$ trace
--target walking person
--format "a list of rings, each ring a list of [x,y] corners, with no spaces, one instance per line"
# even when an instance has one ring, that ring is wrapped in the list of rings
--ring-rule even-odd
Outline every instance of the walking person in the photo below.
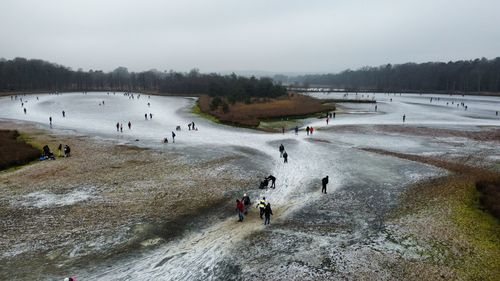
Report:
[[[28,113],[27,112],[27,109],[25,107],[24,109],[24,114]]]
[[[284,162],[284,163],[288,163],[288,155],[286,151],[285,150],[283,154]]]
[[[63,109],[62,113],[63,119],[65,116],[65,111]]]
[[[259,208],[259,210],[260,218],[263,219],[264,211],[267,204],[266,203],[266,198],[264,197],[260,200],[259,201],[258,205],[257,203],[257,208]]]
[[[189,123],[188,125],[188,129],[190,132],[191,129],[191,125],[193,124]]]
[[[297,125],[295,128],[295,135],[298,135],[298,130],[299,130]]]
[[[119,130],[119,128],[120,126],[118,122],[116,125],[117,133]]]
[[[191,126],[192,130],[195,130],[195,123],[193,122],[191,122]]]
[[[148,120],[147,113],[143,116],[145,116],[145,120]]]
[[[124,133],[123,132],[123,124],[120,124],[120,132]]]
[[[251,206],[251,201],[248,195],[247,196],[246,192],[242,198],[242,201],[244,205],[244,214],[247,215],[249,207]]]
[[[152,114],[152,113],[149,114],[150,118],[151,120],[153,115]]]
[[[327,116],[326,121],[326,125],[330,124],[329,123],[329,118]]]
[[[172,131],[172,143],[175,143],[175,138],[176,134]]]
[[[49,123],[51,128],[52,128],[52,118],[50,115],[49,119]]]
[[[405,123],[406,115],[403,115],[403,123]]]
[[[326,177],[322,179],[322,193],[326,194],[327,193],[326,190],[327,185],[329,181],[329,177],[327,175]]]
[[[312,135],[314,130],[312,126],[310,128],[310,134]]]
[[[285,149],[282,143],[279,147],[280,157],[281,159],[283,156],[283,154]]]
[[[129,120],[128,125],[129,131],[131,128],[131,122]]]
[[[242,202],[238,199],[236,199],[236,211],[237,209],[239,219],[238,222],[242,222],[244,218],[244,206]]]
[[[273,215],[270,203],[267,203],[267,204],[264,210],[264,215],[265,219],[264,221],[264,225],[266,225],[270,224],[270,216]]]
[[[310,129],[308,125],[306,128],[306,133],[308,137],[309,135]]]

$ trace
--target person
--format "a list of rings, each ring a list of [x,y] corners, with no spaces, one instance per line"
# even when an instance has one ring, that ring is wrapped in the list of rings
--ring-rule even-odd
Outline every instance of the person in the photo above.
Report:
[[[375,111],[377,111],[378,107],[379,106],[375,105]]]
[[[191,124],[192,130],[195,130],[195,125],[194,120]]]
[[[273,215],[270,203],[267,203],[266,207],[265,205],[264,214],[265,218],[264,223],[264,225],[269,224],[270,224],[270,216]]]
[[[131,128],[131,122],[129,120],[128,125],[129,131]]]
[[[66,281],[75,281],[77,280],[73,277],[67,277],[63,280]]]
[[[336,116],[336,112],[333,112],[333,118],[337,117]]]
[[[54,154],[51,152],[49,147],[47,146],[49,145],[45,145],[42,149],[43,149],[43,160],[46,159],[48,159],[55,160]]]
[[[312,126],[310,128],[310,134],[312,135],[314,130]]]
[[[63,109],[62,113],[63,119],[65,116],[65,111]]]
[[[28,113],[27,112],[27,109],[25,107],[24,109],[24,114]]]
[[[327,175],[326,177],[322,179],[322,193],[326,194],[327,193],[326,190],[327,185],[329,181],[329,177]]]
[[[406,117],[407,116],[403,115],[403,124],[405,121]]]
[[[193,124],[189,123],[188,126],[188,130],[191,130],[191,125]]]
[[[246,192],[242,198],[242,201],[244,205],[245,209],[244,207],[244,214],[247,215],[249,207],[250,207],[251,203],[251,201],[248,195],[247,196]]]
[[[268,186],[268,182],[270,181],[266,178],[264,178],[264,180],[260,182],[260,184],[259,188],[262,189],[267,188]]]
[[[148,101],[148,107],[150,107],[150,103]]]
[[[284,157],[283,156],[283,153],[285,149],[282,143],[279,147],[280,154],[280,158]]]
[[[288,163],[288,155],[286,151],[285,150],[283,154],[284,162],[284,163]]]
[[[239,218],[238,222],[242,222],[244,218],[244,206],[242,202],[238,199],[236,199],[236,209],[238,213]]]
[[[327,126],[329,123],[329,119],[330,118],[326,117],[326,122]]]
[[[62,149],[62,144],[59,144],[58,149],[58,157],[61,157]]]
[[[283,125],[282,130],[282,134],[285,134],[285,127]]]
[[[147,112],[144,116],[145,116],[145,120],[148,120],[147,116]]]
[[[120,124],[120,132],[123,132],[123,124]]]
[[[172,142],[175,143],[175,138],[176,134],[172,131]]]
[[[168,138],[164,138],[163,143],[168,143]]]
[[[306,134],[309,135],[310,129],[308,125],[306,128]]]
[[[496,116],[498,116],[498,111],[496,111]]]
[[[64,156],[66,157],[70,157],[70,154],[71,150],[69,146],[67,145],[65,145],[64,148]]]
[[[116,125],[117,133],[119,130],[119,126],[120,126],[118,121]]]
[[[298,135],[298,126],[296,126],[295,129],[295,135]]]
[[[52,126],[52,117],[49,117],[49,121],[51,128]]]
[[[260,200],[259,201],[257,205],[257,208],[259,208],[260,214],[260,218],[263,219],[264,211],[267,204],[266,203],[266,198],[264,197]]]
[[[152,113],[149,114],[150,118],[151,120],[153,115],[152,114]]]
[[[269,175],[266,179],[266,180],[270,180],[271,182],[271,186],[269,187],[274,189],[275,187],[275,183],[276,179],[273,175]]]

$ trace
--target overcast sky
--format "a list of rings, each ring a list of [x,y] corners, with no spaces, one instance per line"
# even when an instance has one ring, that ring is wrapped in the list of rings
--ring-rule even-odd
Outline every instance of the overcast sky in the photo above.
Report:
[[[203,72],[222,71],[257,70],[280,72],[336,72],[349,68],[354,69],[367,65],[378,65],[389,63],[444,61],[482,57],[492,58],[500,56],[500,0],[379,0],[358,1],[354,0],[297,1],[287,0],[181,0],[175,1],[134,0],[0,0],[0,56],[9,59],[16,57],[39,58],[74,68],[111,70],[121,65],[135,71],[152,69],[185,71],[195,67]]]

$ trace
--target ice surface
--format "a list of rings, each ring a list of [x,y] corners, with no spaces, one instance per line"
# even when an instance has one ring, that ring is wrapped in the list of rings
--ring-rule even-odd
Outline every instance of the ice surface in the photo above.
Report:
[[[217,157],[226,150],[262,161],[278,179],[275,190],[257,191],[258,196],[265,196],[273,204],[278,220],[305,225],[311,213],[315,224],[329,223],[355,219],[350,233],[335,233],[337,237],[315,242],[313,246],[318,248],[325,247],[320,243],[355,241],[371,223],[373,208],[381,209],[394,203],[402,186],[418,179],[440,175],[443,171],[424,165],[380,156],[357,150],[361,147],[374,147],[403,152],[426,154],[456,153],[478,149],[476,142],[460,139],[448,139],[448,143],[437,142],[424,136],[411,138],[394,135],[347,133],[337,132],[333,129],[316,131],[310,138],[302,130],[297,137],[291,130],[281,134],[273,134],[215,124],[191,114],[189,109],[195,102],[194,98],[152,96],[142,95],[133,99],[120,93],[88,93],[66,93],[58,95],[23,96],[28,114],[24,114],[19,100],[12,100],[8,97],[0,98],[0,118],[33,122],[49,129],[49,116],[53,118],[52,130],[62,133],[75,133],[158,149],[172,150],[184,154],[186,161],[196,161],[201,158]],[[191,233],[132,259],[112,261],[101,268],[81,270],[79,276],[91,280],[138,280],[159,278],[163,280],[208,280],[239,275],[232,270],[244,272],[250,270],[236,263],[240,247],[250,233],[267,233],[261,224],[249,222],[237,225],[233,217],[199,231]],[[406,115],[406,125],[422,125],[446,128],[488,126],[500,126],[500,119],[494,112],[500,109],[500,97],[484,97],[431,95],[441,100],[430,103],[430,95],[389,95],[371,92],[368,97],[377,99],[378,111],[374,111],[375,104],[350,104],[327,126],[374,124],[402,124],[402,116]],[[47,206],[61,206],[86,200],[94,195],[91,190],[77,190],[67,194],[53,194],[42,191],[24,195],[17,203],[40,208]],[[269,238],[263,242],[273,244],[269,247],[284,252],[291,250],[279,243],[297,243],[298,247],[305,247],[312,238],[319,239],[320,234],[303,231],[293,235],[288,227],[281,227],[279,237],[284,237],[285,241]],[[343,196],[344,201],[327,200],[320,194],[320,178],[330,175],[329,193]],[[285,164],[279,156],[278,146],[283,143],[289,155],[289,163]],[[327,127],[325,120],[311,119],[309,125],[319,128]],[[314,93],[319,98],[343,98],[337,94]],[[221,166],[220,169],[234,169],[244,175],[244,167]],[[295,257],[294,262],[316,254],[313,250],[301,257]],[[196,123],[197,131],[188,131],[187,123]],[[296,271],[306,270],[303,265],[293,263]],[[123,124],[123,133],[116,131],[116,122]],[[457,102],[464,102],[469,108],[456,107]],[[174,145],[171,136],[172,130],[177,134]],[[351,204],[361,204],[362,209],[351,208]],[[457,148],[452,141],[460,142],[464,147]],[[166,136],[169,140],[168,145],[161,142]],[[182,126],[182,131],[175,131],[176,126]],[[129,121],[133,124],[130,131],[127,125]],[[258,254],[254,248],[248,254]],[[493,160],[499,152],[494,150]],[[352,92],[349,98],[357,98]],[[66,117],[61,117],[64,109]],[[148,121],[143,117],[148,113]],[[341,245],[335,244],[337,250]]]

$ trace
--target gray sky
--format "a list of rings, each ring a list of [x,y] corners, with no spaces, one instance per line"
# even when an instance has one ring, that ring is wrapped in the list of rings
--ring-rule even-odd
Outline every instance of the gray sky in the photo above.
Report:
[[[306,1],[282,0],[181,0],[175,1],[135,0],[0,0],[0,56],[9,59],[16,57],[37,58],[51,61],[74,68],[111,70],[122,65],[136,72],[153,68],[185,71],[197,66],[202,72],[219,71],[256,70],[279,72],[335,72],[348,68],[355,69],[362,66],[389,63],[444,61],[482,57],[492,58],[500,55],[500,0],[379,0],[326,0]]]

